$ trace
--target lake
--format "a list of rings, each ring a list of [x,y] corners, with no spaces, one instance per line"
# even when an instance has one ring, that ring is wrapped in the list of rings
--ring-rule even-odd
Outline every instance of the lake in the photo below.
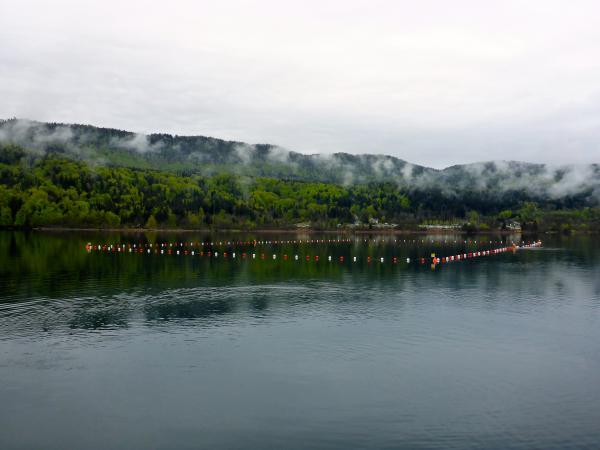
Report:
[[[150,234],[73,232],[1,232],[0,237],[0,443],[1,449],[109,449],[357,448],[463,449],[600,448],[600,238],[540,236],[544,246],[431,265],[431,253],[441,257],[504,247],[520,236],[399,236],[312,234]]]

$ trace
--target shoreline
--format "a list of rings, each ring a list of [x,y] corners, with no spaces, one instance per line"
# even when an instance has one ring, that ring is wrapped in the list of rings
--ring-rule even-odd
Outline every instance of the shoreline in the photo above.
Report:
[[[213,234],[226,233],[240,234],[245,233],[268,234],[300,234],[304,233],[317,234],[330,234],[363,235],[367,234],[390,235],[488,235],[492,234],[503,235],[509,235],[562,234],[547,230],[527,230],[523,231],[507,230],[482,230],[474,231],[452,230],[434,230],[376,229],[326,229],[304,228],[268,228],[246,229],[211,229],[207,228],[197,229],[173,228],[158,229],[138,228],[91,228],[69,227],[34,227],[32,228],[4,228],[0,231],[18,231],[25,232],[29,231],[44,232],[92,232],[125,233],[131,234],[148,233],[168,234],[181,233],[189,234],[194,233],[209,233]],[[591,230],[583,232],[575,231],[571,234],[595,234],[599,233]]]

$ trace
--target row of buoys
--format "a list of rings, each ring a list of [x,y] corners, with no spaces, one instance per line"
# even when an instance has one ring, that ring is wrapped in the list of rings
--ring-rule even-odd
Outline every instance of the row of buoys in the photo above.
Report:
[[[367,240],[335,239],[316,239],[314,240],[284,240],[262,241],[239,241],[185,242],[138,243],[106,244],[100,244],[99,247],[126,248],[150,248],[157,247],[161,248],[176,247],[206,247],[229,246],[229,247],[240,246],[274,245],[297,244],[304,245],[308,244],[312,245],[316,244],[355,243],[381,243],[388,244],[391,242],[385,241]],[[501,244],[502,241],[455,240],[453,241],[444,241],[445,244]],[[394,243],[415,243],[440,244],[441,242],[430,240],[398,240],[394,239]],[[96,248],[96,245],[91,246]]]
[[[259,259],[263,260],[267,259],[267,254],[263,253],[248,253],[200,251],[190,250],[175,250],[170,248],[166,250],[157,248],[152,249],[148,248],[135,248],[121,249],[121,247],[109,247],[93,246],[90,245],[85,247],[89,253],[96,250],[106,252],[129,253],[133,254],[178,255],[208,257],[218,258],[218,257],[235,259],[239,257],[243,259]],[[302,259],[298,254],[292,256],[285,254],[280,257],[286,261],[291,259],[298,261]],[[307,261],[320,261],[320,255],[305,255],[304,258]],[[342,255],[336,257],[337,261],[344,262],[347,258]],[[279,256],[275,254],[270,255],[273,260],[277,260]],[[392,257],[392,262],[396,263],[399,261],[398,257]],[[335,260],[333,256],[329,255],[326,260],[331,261]],[[355,256],[350,259],[354,262],[358,262],[358,258]],[[366,260],[370,262],[374,259],[369,255]],[[380,256],[379,261],[383,263],[386,259]],[[406,257],[406,262],[410,263],[411,259]]]
[[[459,261],[483,256],[487,256],[502,253],[513,249],[513,247],[502,247],[494,249],[472,252],[440,257],[436,257],[435,254],[432,254],[431,259],[431,263],[434,264],[447,263],[455,261]],[[427,258],[421,258],[420,260],[421,264],[428,262]]]
[[[218,257],[234,259],[239,256],[243,259],[257,259],[257,253],[250,253],[244,252],[240,253],[223,251],[224,252],[187,249],[155,247],[139,247],[133,246],[93,245],[89,242],[86,246],[86,250],[91,253],[93,251],[124,253],[173,255],[184,255],[219,258]],[[422,265],[430,261],[433,265],[493,255],[506,252],[511,250],[515,251],[519,248],[524,248],[537,247],[541,246],[541,241],[537,241],[532,243],[508,246],[485,250],[481,250],[463,253],[447,256],[437,257],[435,253],[432,253],[430,258],[417,258]],[[319,255],[304,255],[305,261],[319,261]],[[398,256],[393,256],[390,261],[395,264],[399,262]],[[266,253],[259,253],[258,258],[263,260],[267,258]],[[334,258],[341,262],[345,262],[345,256],[339,256]],[[285,254],[281,256],[284,261],[293,258]],[[383,257],[379,257],[375,259],[384,264],[386,259]],[[277,261],[278,255],[273,253],[270,258]],[[294,254],[293,260],[298,261],[300,258],[298,254]],[[366,260],[369,263],[373,261],[372,256],[367,256]],[[326,257],[329,262],[333,261],[334,257],[330,255]],[[354,255],[351,259],[352,262],[357,262],[358,258]],[[406,258],[406,263],[410,263],[412,259]]]
[[[398,239],[394,239],[393,242],[396,243],[420,243],[441,244],[445,244],[480,243],[490,243],[488,244],[497,243],[503,243],[502,240],[463,240],[446,240],[416,239],[404,239],[402,240]],[[365,239],[364,242],[369,243],[384,243],[384,244],[392,242],[391,240],[379,239]],[[357,242],[361,242],[358,239]]]
[[[509,251],[515,251],[520,248],[525,248],[540,247],[543,243],[539,240],[526,244],[523,242],[520,246],[513,243],[512,245],[498,248],[464,253],[453,255],[440,257],[436,257],[435,253],[431,253],[431,259],[425,258],[420,258],[421,265],[430,261],[432,265],[475,258],[503,253]]]
[[[115,244],[104,244],[101,246],[106,246],[134,248],[173,247],[206,247],[227,246],[231,247],[238,246],[274,245],[293,244],[321,244],[350,243],[353,241],[349,239],[338,239],[316,240],[284,240],[262,241],[253,240],[251,241],[211,241],[195,242],[191,241],[187,242],[173,242],[149,243],[137,243]]]

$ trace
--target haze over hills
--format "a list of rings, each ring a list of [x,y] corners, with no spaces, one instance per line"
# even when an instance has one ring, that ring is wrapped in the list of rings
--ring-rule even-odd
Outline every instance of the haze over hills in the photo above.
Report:
[[[100,165],[169,171],[184,174],[212,175],[225,172],[248,176],[261,176],[300,181],[317,181],[347,185],[374,182],[392,182],[404,189],[439,193],[445,197],[460,197],[478,194],[492,199],[507,196],[521,196],[525,198],[561,201],[565,199],[578,205],[597,205],[600,200],[600,168],[598,164],[557,166],[511,161],[495,161],[457,165],[440,170],[413,164],[392,156],[367,154],[357,155],[343,153],[306,155],[268,144],[250,144],[202,136],[176,136],[158,133],[147,135],[114,129],[75,124],[47,123],[21,119],[0,120],[0,143],[22,146],[33,158],[53,153],[88,162],[92,166]]]

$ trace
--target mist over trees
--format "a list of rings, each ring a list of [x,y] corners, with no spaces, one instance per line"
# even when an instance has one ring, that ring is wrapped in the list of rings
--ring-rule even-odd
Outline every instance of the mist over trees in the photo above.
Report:
[[[358,216],[367,221],[376,217],[388,220],[398,220],[408,214],[410,204],[407,197],[391,184],[347,187],[331,184],[277,180],[272,178],[242,178],[229,174],[222,174],[209,177],[198,175],[178,175],[159,171],[109,167],[91,167],[80,161],[75,161],[56,155],[48,155],[33,161],[29,166],[23,159],[24,151],[17,146],[3,146],[0,167],[0,196],[1,226],[31,227],[56,225],[78,227],[117,227],[123,225],[137,227],[180,227],[199,228],[211,226],[224,227],[288,226],[300,222],[307,222],[319,226],[335,226],[339,223],[353,223]]]
[[[306,226],[329,228],[341,226],[378,227],[385,223],[412,230],[422,223],[464,223],[467,230],[502,228],[517,220],[527,229],[549,229],[561,231],[598,229],[600,186],[599,166],[549,168],[540,164],[499,162],[454,166],[442,171],[411,164],[393,157],[377,155],[303,155],[268,145],[251,145],[199,136],[184,137],[161,134],[145,135],[84,125],[51,124],[12,119],[0,122],[0,227],[66,226],[71,227],[242,228]]]

